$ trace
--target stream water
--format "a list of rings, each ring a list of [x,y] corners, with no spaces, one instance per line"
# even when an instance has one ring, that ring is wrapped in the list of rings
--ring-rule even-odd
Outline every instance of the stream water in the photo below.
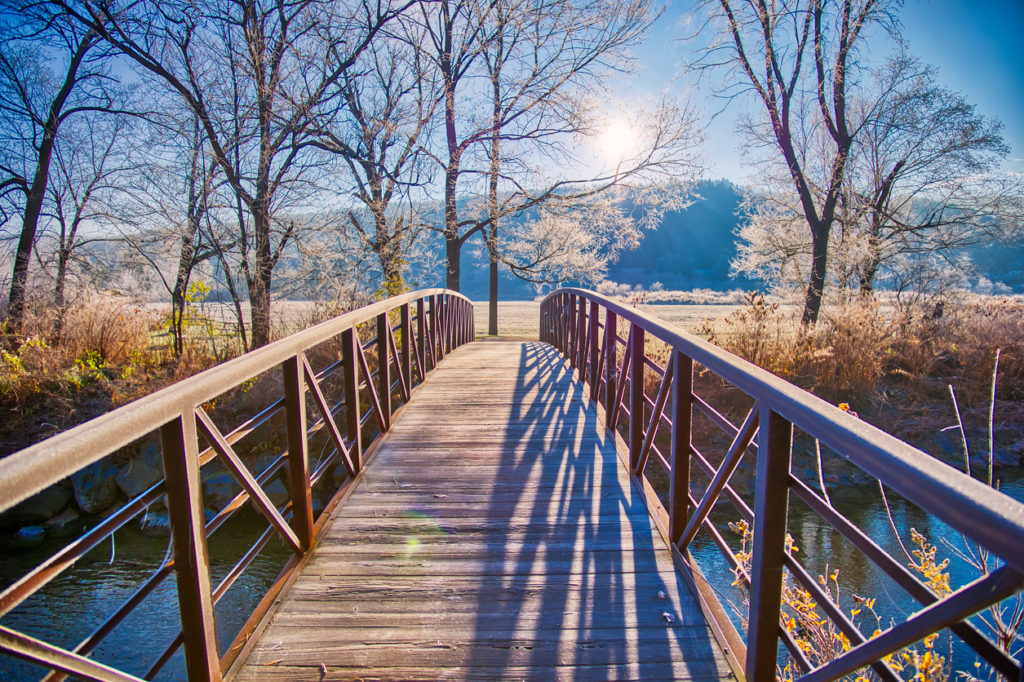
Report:
[[[116,533],[113,541],[102,544],[4,618],[3,625],[71,649],[88,636],[153,573],[167,554],[169,539],[148,537],[130,526]],[[180,631],[175,580],[172,572],[99,646],[93,658],[142,677]],[[222,654],[280,570],[290,551],[274,538],[216,606],[219,645]],[[250,514],[227,522],[208,543],[214,586],[230,570],[266,526],[265,521]],[[64,541],[43,545],[25,554],[0,556],[0,583],[5,587],[62,547]],[[43,668],[0,654],[0,680],[38,680],[47,673]],[[180,648],[156,679],[177,680],[184,679],[184,657]]]

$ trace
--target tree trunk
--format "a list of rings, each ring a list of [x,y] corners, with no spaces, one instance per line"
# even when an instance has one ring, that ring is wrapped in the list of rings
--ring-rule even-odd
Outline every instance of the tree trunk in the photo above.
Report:
[[[801,322],[805,325],[815,325],[818,319],[822,302],[824,286],[827,269],[828,226],[820,222],[812,227],[812,256],[811,269],[805,297],[805,303]]]
[[[859,296],[864,299],[870,298],[873,292],[873,282],[881,262],[881,252],[880,239],[882,218],[880,212],[876,210],[872,213],[871,230],[868,237],[867,254],[859,268]]]
[[[181,236],[179,262],[174,286],[171,292],[172,312],[171,319],[174,351],[179,357],[183,351],[184,343],[184,316],[186,303],[185,299],[195,259],[195,246],[194,241],[198,226],[198,221],[190,217],[187,223],[186,233]]]
[[[488,209],[490,221],[488,228],[487,238],[489,257],[489,301],[488,334],[494,336],[498,335],[498,269],[497,246],[499,222],[498,187],[500,168],[500,133],[502,125],[501,78],[504,26],[504,16],[499,5],[498,10],[499,26],[496,46],[497,54],[491,72],[492,94],[492,122],[490,159],[491,163],[488,192]]]
[[[35,174],[27,195],[22,228],[14,263],[8,308],[8,329],[15,333],[20,333],[23,321],[28,277],[28,269],[46,190],[49,169],[62,110],[76,82],[78,68],[96,38],[90,30],[80,41],[69,63],[63,84],[51,104],[40,142]]]
[[[258,200],[253,203],[253,215],[255,246],[252,278],[249,285],[251,347],[258,348],[268,344],[271,339],[270,306],[271,299],[272,259],[270,247],[270,219],[266,209],[266,204]]]
[[[27,196],[22,228],[15,257],[8,307],[8,329],[15,333],[21,333],[27,293],[28,270],[37,230],[48,179],[48,174],[57,128],[56,116],[46,125],[40,146],[35,175]]]
[[[494,336],[498,334],[498,275],[499,273],[496,255],[492,252],[490,255],[489,278],[489,305],[488,334]]]
[[[65,285],[68,266],[69,254],[65,248],[61,248],[58,254],[57,269],[55,277],[54,294],[54,306],[61,315],[66,303]]]
[[[446,231],[445,235],[446,249],[446,288],[456,291],[460,291],[460,264],[461,242],[457,234],[453,236]]]
[[[452,57],[452,40],[454,25],[447,2],[442,2],[442,11],[444,18],[444,46],[440,61],[440,68],[444,85],[445,111],[445,136],[449,156],[445,171],[444,201],[445,219],[444,231],[446,250],[446,288],[460,292],[460,256],[462,244],[459,233],[456,199],[456,191],[462,151],[459,145],[456,131],[455,112],[455,91],[457,76],[453,68]]]

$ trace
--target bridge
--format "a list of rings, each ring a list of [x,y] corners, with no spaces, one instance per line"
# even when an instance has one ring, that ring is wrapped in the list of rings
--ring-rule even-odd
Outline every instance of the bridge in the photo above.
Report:
[[[164,477],[0,592],[0,651],[51,670],[45,679],[151,680],[182,650],[189,680],[378,679],[776,679],[829,680],[867,668],[884,681],[909,678],[893,654],[943,631],[1003,679],[1024,680],[1018,645],[990,626],[1024,587],[1024,505],[723,350],[591,291],[561,288],[541,303],[540,340],[474,340],[472,303],[450,290],[422,290],[392,298],[328,321],[171,386],[0,461],[0,512],[92,464],[155,439],[162,453]],[[163,499],[170,516],[173,552],[80,643],[60,646],[60,632],[28,634],[3,622],[13,611]],[[988,559],[976,575],[945,588],[925,579],[832,505],[823,477],[809,478],[797,463],[811,442],[963,536]],[[817,574],[830,557],[800,555],[786,535],[789,515],[803,504],[915,606],[871,632]],[[95,649],[173,575],[180,631],[152,661],[97,661]],[[289,549],[289,557],[238,632],[227,633],[214,608],[275,537]],[[209,540],[247,505],[266,518],[266,529],[231,569],[212,576]],[[204,509],[201,479],[217,462],[237,480],[237,494],[219,510]],[[238,423],[226,423],[215,401],[254,387],[267,399]],[[826,651],[809,643],[808,603],[817,629],[831,637]],[[259,467],[246,453],[255,445],[276,455]],[[287,500],[271,500],[270,484],[287,479]],[[322,510],[313,502],[328,491]],[[793,604],[792,585],[804,596]]]

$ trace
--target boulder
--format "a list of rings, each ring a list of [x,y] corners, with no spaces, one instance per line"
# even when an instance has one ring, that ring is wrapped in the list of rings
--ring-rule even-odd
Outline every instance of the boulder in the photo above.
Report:
[[[68,504],[72,497],[72,493],[66,488],[59,484],[55,484],[26,499],[0,516],[0,528],[9,528],[42,523],[58,515]]]
[[[203,506],[220,511],[239,492],[240,487],[230,473],[214,463],[208,464],[209,474],[202,477]]]
[[[277,459],[276,455],[269,453],[263,453],[247,464],[253,476],[258,478],[269,465]],[[278,469],[277,475],[279,475],[287,469],[287,462]]]
[[[71,476],[75,500],[81,510],[89,514],[94,514],[109,508],[116,501],[118,494],[118,487],[115,481],[117,470],[110,462],[104,459],[94,463],[77,472]]]
[[[16,533],[6,536],[3,540],[2,544],[3,548],[10,551],[18,552],[25,551],[40,546],[45,540],[45,530],[43,526],[35,525],[21,527]]]
[[[150,442],[137,454],[132,457],[128,463],[122,466],[115,477],[115,482],[122,492],[130,499],[135,498],[154,484],[163,478],[162,458],[159,443],[155,442]]]
[[[165,511],[148,511],[143,516],[140,522],[140,528],[143,534],[152,537],[169,537],[171,532],[169,514]]]
[[[279,508],[290,499],[290,494],[288,489],[282,481],[278,478],[273,478],[269,484],[263,488],[267,496],[274,505]]]
[[[84,529],[84,523],[80,513],[71,506],[59,514],[48,520],[44,525],[47,537],[54,538],[63,538],[76,536]]]

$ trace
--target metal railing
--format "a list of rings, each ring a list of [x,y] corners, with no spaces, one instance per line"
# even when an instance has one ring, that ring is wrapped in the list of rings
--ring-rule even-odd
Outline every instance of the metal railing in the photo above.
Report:
[[[866,666],[882,680],[901,680],[885,657],[947,627],[1005,679],[1024,680],[1022,665],[990,639],[971,616],[1020,592],[1024,582],[1024,505],[795,386],[694,336],[672,329],[656,319],[590,291],[568,288],[555,291],[540,304],[540,339],[558,347],[589,385],[590,399],[604,406],[607,427],[616,432],[623,417],[631,474],[671,546],[682,575],[697,595],[734,669],[755,681],[775,679],[780,639],[799,670],[798,680],[834,680]],[[813,488],[791,472],[795,428],[833,450],[838,455],[999,559],[998,567],[942,597],[832,506],[825,491]],[[786,546],[790,494],[800,499],[921,606],[920,610],[875,636],[865,636]],[[849,650],[816,667],[783,622],[782,588],[784,569],[849,641]],[[741,637],[694,560],[691,550],[699,531],[714,543],[749,592],[746,635]],[[695,364],[755,401],[742,423],[736,425],[695,391]],[[725,500],[753,530],[749,570],[710,518],[712,509]],[[732,442],[717,466],[694,444],[693,417],[700,413]],[[753,507],[729,482],[746,451],[757,457]],[[647,355],[648,341],[661,341],[669,352],[665,367]],[[693,475],[699,473],[708,481],[701,499],[694,497]],[[654,397],[645,392],[645,372],[652,372],[659,386]],[[651,480],[668,478],[663,503]],[[618,332],[622,323],[629,330],[625,338]]]
[[[88,680],[135,680],[140,679],[88,658],[103,639],[172,573],[176,573],[181,630],[144,676],[153,677],[183,644],[189,680],[221,680],[302,558],[314,546],[332,509],[355,481],[380,438],[389,429],[399,404],[409,401],[414,388],[451,350],[474,339],[473,306],[468,299],[450,290],[428,289],[397,296],[330,320],[215,367],[0,460],[0,512],[130,444],[158,432],[165,477],[134,498],[0,593],[0,619],[166,494],[174,554],[88,637],[70,651],[0,624],[0,650],[53,670],[46,680],[59,680],[69,675]],[[222,657],[218,652],[214,606],[276,533],[294,553]],[[211,583],[207,539],[248,502],[267,519],[268,528],[215,588]],[[268,405],[224,434],[204,406],[254,377],[279,371],[284,395],[268,396]],[[240,442],[276,418],[283,418],[288,446],[262,472],[254,475],[236,452]],[[209,521],[205,519],[200,476],[203,467],[218,459],[240,484],[241,491]],[[340,461],[347,475],[315,522],[311,489]],[[262,487],[286,466],[289,484],[289,502],[277,508]],[[308,449],[312,436],[325,431],[333,453],[310,471]],[[323,343],[338,344],[331,348],[339,357],[315,371],[307,354]],[[329,379],[341,384],[342,399],[331,404],[322,385]],[[311,398],[319,417],[311,421],[306,398]]]

